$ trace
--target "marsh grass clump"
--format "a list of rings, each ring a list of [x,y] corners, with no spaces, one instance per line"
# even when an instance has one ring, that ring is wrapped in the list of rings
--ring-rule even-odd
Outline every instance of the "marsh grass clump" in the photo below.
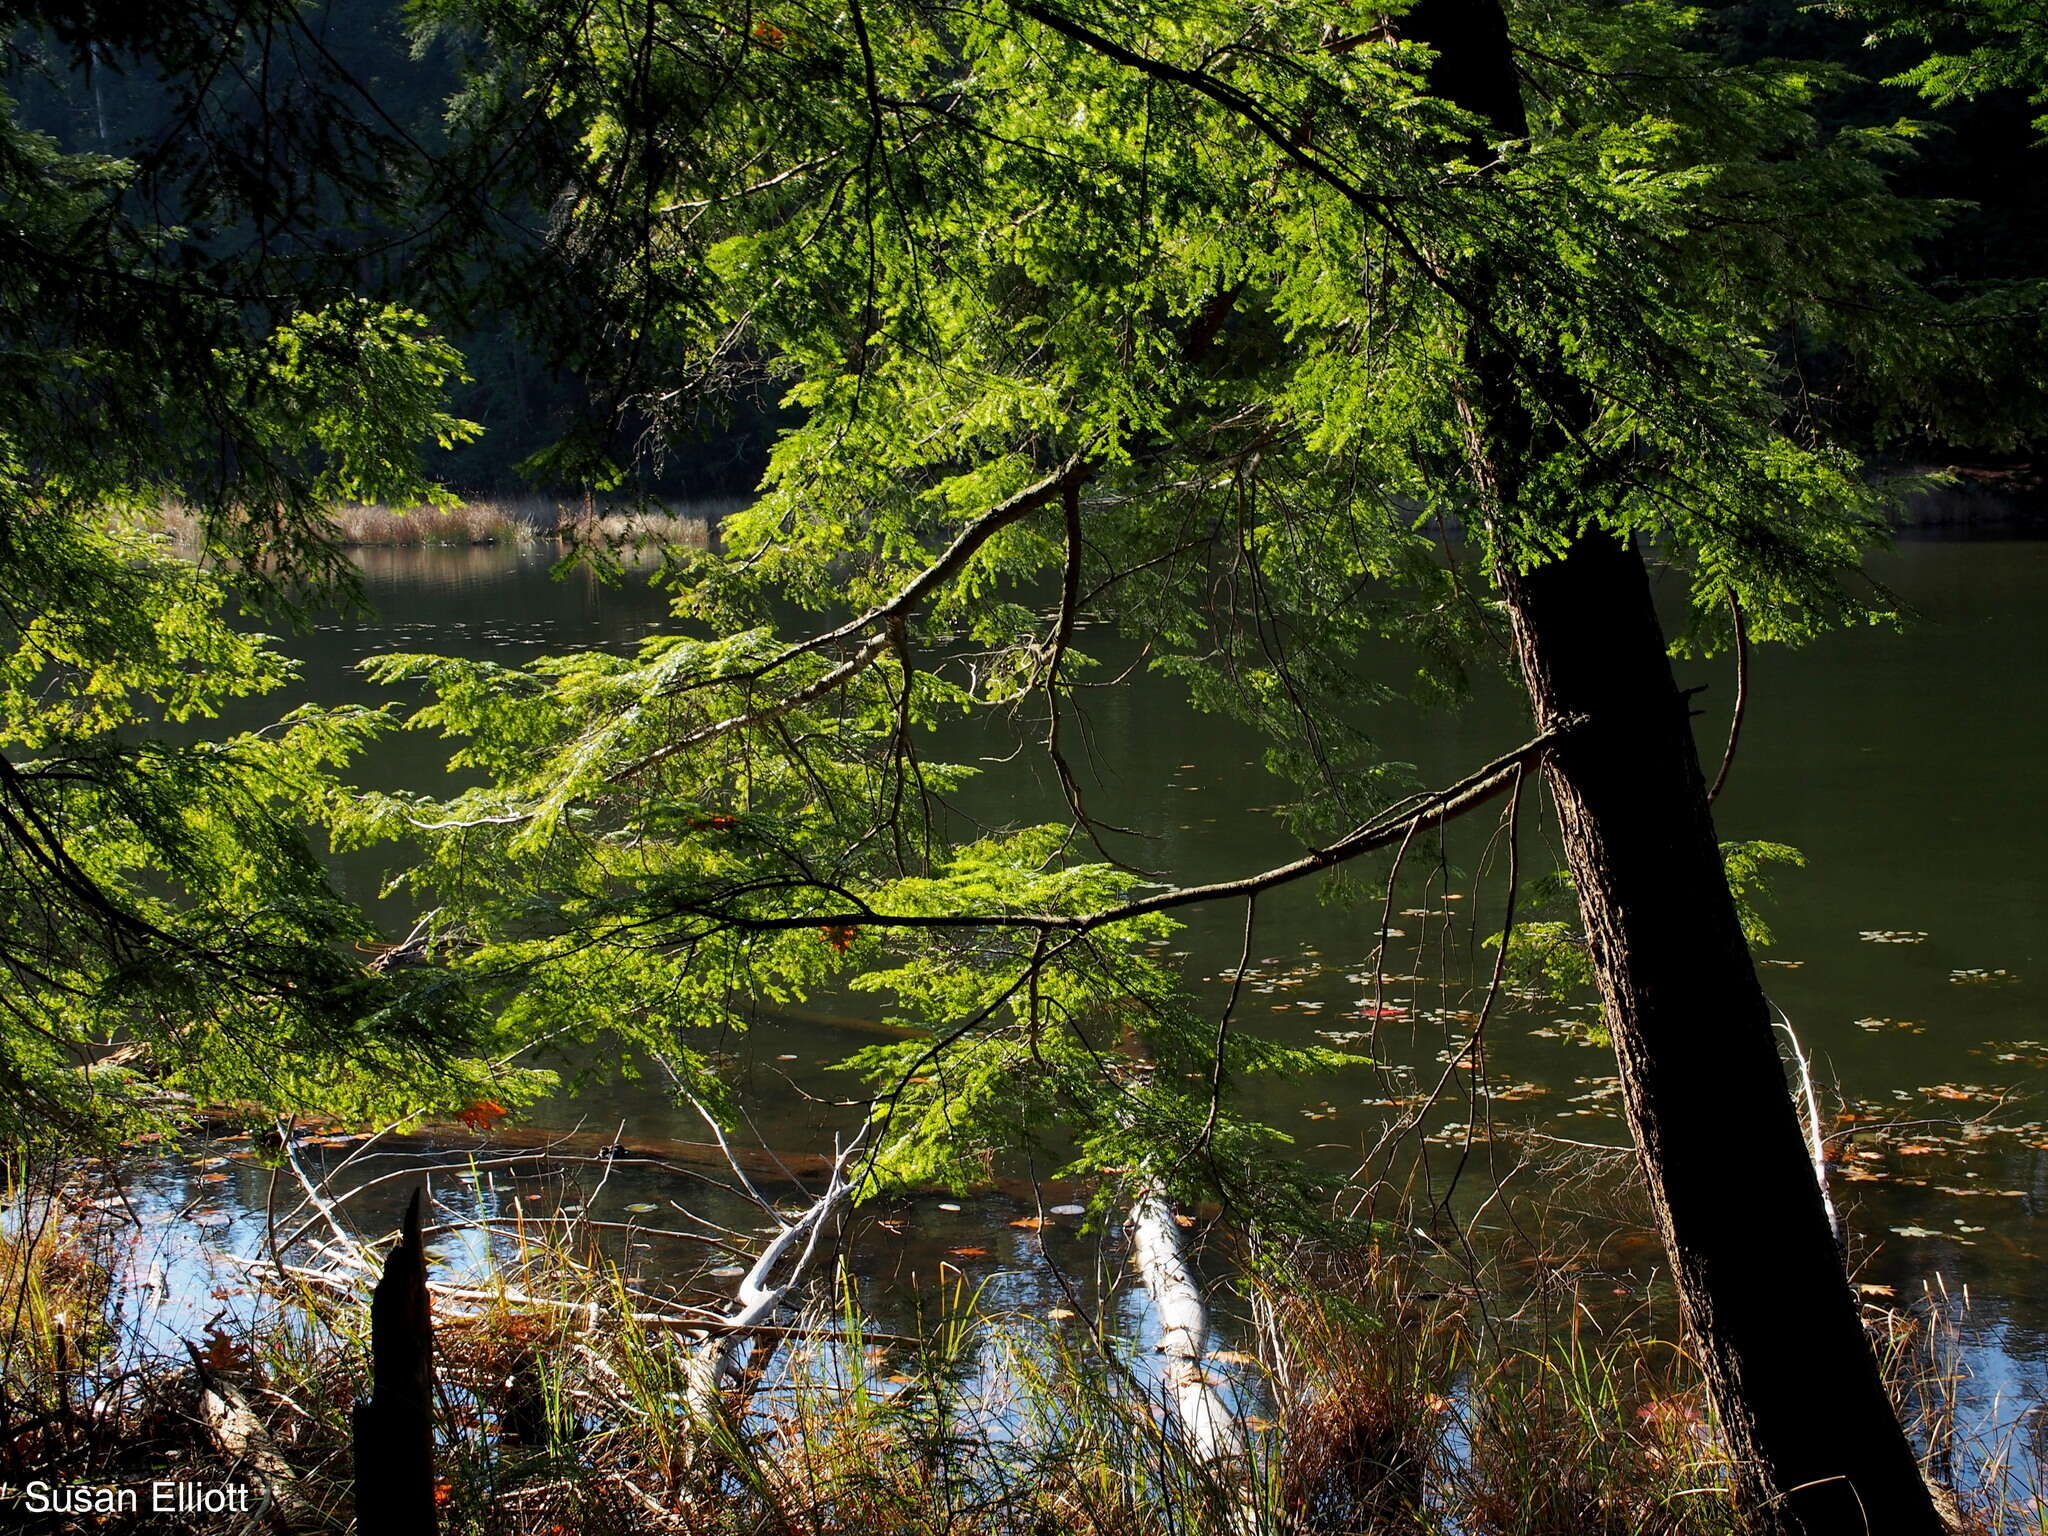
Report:
[[[1452,1402],[1443,1391],[1455,1375],[1451,1344],[1462,1321],[1455,1308],[1427,1303],[1377,1315],[1359,1303],[1373,1290],[1391,1297],[1396,1287],[1370,1272],[1348,1276],[1355,1294],[1287,1292],[1272,1309],[1267,1324],[1279,1411],[1278,1496],[1281,1510],[1304,1534],[1393,1529],[1421,1520],[1431,1485],[1448,1465]]]
[[[1649,1531],[1713,1536],[1741,1531],[1728,1501],[1726,1457],[1707,1429],[1701,1388],[1658,1358],[1672,1353],[1648,1337],[1625,1335],[1595,1347],[1569,1338],[1558,1347],[1503,1357],[1472,1376],[1465,1414],[1466,1459],[1458,1474],[1465,1529],[1491,1536],[1638,1536]]]

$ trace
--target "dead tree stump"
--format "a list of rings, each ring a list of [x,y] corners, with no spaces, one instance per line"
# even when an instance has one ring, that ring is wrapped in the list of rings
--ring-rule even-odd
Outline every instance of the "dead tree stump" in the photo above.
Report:
[[[372,1392],[353,1408],[354,1498],[359,1536],[436,1536],[438,1525],[434,1483],[432,1411],[433,1341],[421,1224],[422,1191],[415,1191],[405,1215],[400,1242],[389,1256],[371,1301]]]

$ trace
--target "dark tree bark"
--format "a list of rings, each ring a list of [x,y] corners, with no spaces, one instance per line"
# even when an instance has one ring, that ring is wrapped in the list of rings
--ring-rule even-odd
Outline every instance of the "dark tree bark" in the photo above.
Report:
[[[1727,883],[1684,698],[1676,687],[1643,560],[1633,544],[1593,527],[1561,557],[1522,573],[1505,561],[1495,573],[1510,615],[1519,668],[1540,727],[1584,719],[1545,759],[1636,1145],[1713,1406],[1737,1469],[1737,1494],[1756,1523],[1819,1536],[1937,1536],[1944,1528],[1881,1379],[1835,1244],[1777,1052],[1769,1011]],[[1524,395],[1543,360],[1501,356],[1476,326],[1466,352],[1474,380],[1469,454],[1482,506],[1511,507],[1539,459],[1566,446],[1564,425],[1543,425],[1571,412],[1560,369],[1540,411]],[[1527,135],[1509,32],[1498,0],[1422,0],[1403,30],[1440,51],[1433,83],[1508,139]],[[1481,271],[1470,276],[1478,299],[1506,276]]]
[[[400,1241],[389,1256],[371,1301],[372,1395],[353,1407],[354,1493],[358,1533],[367,1536],[434,1536],[439,1529],[434,1486],[432,1416],[432,1329],[421,1225],[422,1192],[416,1190],[406,1212]]]
[[[1556,562],[1502,578],[1520,667],[1539,721],[1585,716],[1546,765],[1619,1066],[1627,1112],[1690,1332],[1749,1507],[1812,1535],[1932,1536],[1943,1528],[1878,1373],[1826,1216],[1776,1048],[1768,1010],[1727,885],[1684,699],[1673,680],[1641,556],[1632,545],[1594,531]]]

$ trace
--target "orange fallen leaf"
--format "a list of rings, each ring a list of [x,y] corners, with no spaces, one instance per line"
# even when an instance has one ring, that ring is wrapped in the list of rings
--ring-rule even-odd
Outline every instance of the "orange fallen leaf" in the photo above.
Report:
[[[1029,1231],[1041,1230],[1046,1223],[1044,1218],[1036,1216],[1028,1216],[1013,1220],[1007,1224],[1011,1227]]]
[[[508,1117],[510,1112],[494,1101],[480,1100],[470,1104],[456,1114],[455,1119],[461,1124],[478,1133],[488,1133],[499,1121]]]

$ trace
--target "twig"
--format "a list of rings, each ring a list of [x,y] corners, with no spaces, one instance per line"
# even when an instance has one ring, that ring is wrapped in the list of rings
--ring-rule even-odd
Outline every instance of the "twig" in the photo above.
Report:
[[[1744,613],[1734,590],[1729,588],[1727,597],[1736,648],[1737,677],[1735,698],[1726,745],[1717,773],[1707,796],[1709,807],[1715,802],[1725,783],[1735,757],[1746,706],[1749,676],[1749,651]]]

